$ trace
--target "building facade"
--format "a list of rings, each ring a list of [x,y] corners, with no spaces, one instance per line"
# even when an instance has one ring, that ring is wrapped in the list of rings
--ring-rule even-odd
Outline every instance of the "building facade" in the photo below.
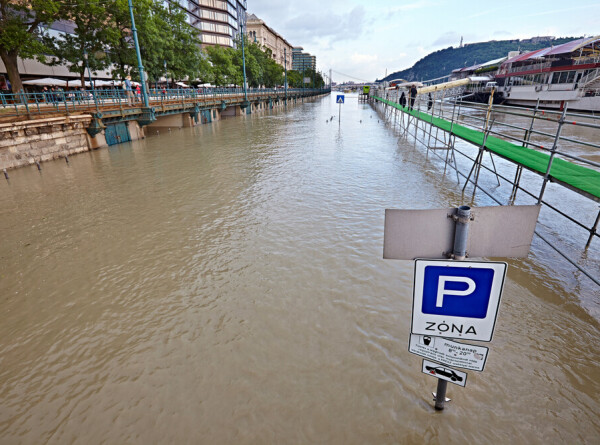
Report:
[[[235,40],[241,35],[243,27],[245,26],[247,5],[246,0],[165,0],[165,4],[171,8],[175,7],[179,7],[187,13],[187,20],[190,25],[198,29],[201,35],[202,46],[210,46],[215,45],[229,47],[235,46]]]
[[[309,69],[316,70],[316,56],[313,56],[308,53],[304,53],[302,47],[294,47],[293,52],[292,69],[301,72]]]
[[[246,19],[246,34],[249,41],[257,43],[270,50],[272,58],[283,67],[288,69],[292,69],[292,45],[279,34],[267,25],[254,14],[247,14]]]

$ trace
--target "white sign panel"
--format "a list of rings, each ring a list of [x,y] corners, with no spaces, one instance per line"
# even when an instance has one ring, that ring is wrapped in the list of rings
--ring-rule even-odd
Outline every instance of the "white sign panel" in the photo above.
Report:
[[[478,371],[483,371],[487,357],[488,351],[488,347],[470,345],[464,344],[440,337],[417,335],[410,335],[409,352],[426,358],[432,360],[451,366]]]
[[[496,319],[507,266],[505,262],[486,262],[427,260],[415,260],[415,273],[411,333],[429,336],[438,336],[468,340],[491,341]]]
[[[389,259],[412,260],[417,258],[448,259],[447,253],[452,252],[455,232],[455,221],[447,216],[456,214],[456,208],[443,209],[416,210],[402,209],[386,209],[385,214],[383,258]],[[466,250],[469,258],[494,257],[527,257],[540,209],[537,204],[527,206],[510,206],[474,207],[471,213],[473,219],[470,223]]]
[[[452,369],[444,365],[433,362],[427,360],[423,360],[422,368],[422,372],[429,375],[436,377],[440,379],[445,380],[463,387],[466,387],[467,373],[457,370]]]

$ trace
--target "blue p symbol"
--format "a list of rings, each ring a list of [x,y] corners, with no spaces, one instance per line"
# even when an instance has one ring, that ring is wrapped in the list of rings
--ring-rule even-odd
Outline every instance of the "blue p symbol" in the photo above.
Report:
[[[424,272],[424,279],[422,309],[422,313],[482,319],[486,317],[494,275],[494,269],[465,267],[426,266]]]

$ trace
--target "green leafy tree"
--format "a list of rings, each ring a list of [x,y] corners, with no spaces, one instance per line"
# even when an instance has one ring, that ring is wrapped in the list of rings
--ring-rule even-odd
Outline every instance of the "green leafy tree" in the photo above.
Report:
[[[87,64],[92,72],[106,68],[110,62],[105,53],[108,49],[106,42],[114,41],[117,36],[116,29],[106,26],[110,19],[110,15],[101,0],[80,0],[72,4],[63,18],[72,22],[75,26],[74,33],[66,33],[59,38],[54,38],[50,36],[45,36],[44,41],[47,47],[52,48],[52,53],[55,57],[48,64],[53,65],[68,65],[69,72],[78,73],[83,86],[86,68],[85,57],[87,57]]]
[[[296,88],[300,88],[302,85],[302,75],[299,71],[293,70],[288,70],[287,74],[287,78],[289,87]]]
[[[143,63],[150,81],[155,81],[164,75],[166,63],[169,79],[181,79],[188,78],[192,79],[201,74],[205,77],[209,77],[210,66],[203,57],[199,41],[198,31],[187,23],[185,13],[177,8],[166,9],[162,3],[151,0],[136,0],[134,11],[134,16]],[[111,0],[107,8],[111,10],[111,23],[117,31],[116,35],[110,43],[111,47],[111,60],[113,64],[113,77],[120,78],[130,75],[140,78],[137,72],[137,59],[131,35],[131,19],[127,0]]]
[[[211,46],[206,49],[207,54],[212,67],[213,81],[216,86],[224,86],[230,84],[242,84],[242,73],[238,71],[234,63],[235,49],[216,46]]]
[[[61,2],[49,0],[0,0],[0,57],[4,63],[14,93],[19,92],[22,88],[17,61],[19,57],[24,59],[35,58],[41,61],[45,61],[45,55],[51,51],[42,41],[40,33],[40,24],[51,24],[62,17],[65,13],[66,5]]]

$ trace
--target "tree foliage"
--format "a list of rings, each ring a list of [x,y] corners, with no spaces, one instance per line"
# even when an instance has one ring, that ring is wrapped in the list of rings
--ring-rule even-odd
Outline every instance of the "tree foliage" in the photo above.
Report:
[[[21,89],[17,63],[17,58],[35,58],[51,65],[65,65],[83,81],[86,69],[85,56],[90,70],[94,72],[110,68],[114,79],[122,79],[129,75],[135,80],[139,80],[138,63],[134,44],[128,0],[31,0],[0,0],[0,54],[6,66],[15,92]],[[178,7],[165,6],[165,2],[154,0],[135,0],[134,16],[142,61],[150,83],[167,76],[170,81],[181,80],[208,82],[218,85],[243,85],[243,69],[244,61],[248,85],[252,87],[272,87],[284,84],[284,69],[273,60],[271,51],[256,43],[238,39],[234,48],[212,46],[201,50],[199,31],[187,23],[185,12]],[[52,24],[60,20],[73,24],[73,32],[59,35],[49,31]],[[317,85],[320,76],[308,73]]]
[[[108,67],[109,60],[106,54],[107,47],[106,42],[116,39],[116,29],[105,25],[110,22],[110,16],[101,0],[83,0],[71,4],[70,8],[64,13],[63,19],[71,22],[75,25],[74,33],[66,33],[57,38],[48,34],[44,35],[43,42],[55,57],[48,63],[52,65],[62,65],[67,64],[69,71],[79,74],[82,84],[85,76],[86,64],[84,60],[87,56],[87,65],[93,72]]]
[[[5,65],[10,82],[14,93],[20,92],[22,86],[16,61],[19,57],[24,59],[35,58],[44,62],[48,50],[40,36],[40,25],[51,23],[59,19],[65,14],[66,6],[61,2],[49,0],[0,0],[0,56]]]

